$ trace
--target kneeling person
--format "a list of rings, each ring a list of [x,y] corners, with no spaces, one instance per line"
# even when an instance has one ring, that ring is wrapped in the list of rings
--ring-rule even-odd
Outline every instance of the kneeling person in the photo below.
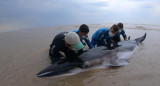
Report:
[[[84,43],[83,42],[82,40],[84,40],[87,44],[89,48],[90,49],[95,47],[91,44],[91,43],[87,34],[89,33],[89,28],[86,24],[82,24],[79,28],[79,30],[72,31],[75,32],[79,35],[80,39],[83,44],[86,44]]]
[[[83,49],[84,45],[82,44],[78,35],[74,32],[61,32],[63,33],[59,33],[58,36],[57,34],[53,40],[51,45],[50,46],[49,55],[53,65],[54,61],[55,62],[59,61],[63,55],[59,52],[63,52],[64,53],[66,58],[75,58],[83,53]]]
[[[127,41],[127,36],[124,29],[123,28],[123,23],[118,23],[119,28],[119,32],[113,37],[112,36],[112,41],[113,39],[114,43],[117,43],[121,41],[120,35],[122,35],[125,41],[126,39]]]
[[[110,29],[106,28],[102,28],[98,30],[94,33],[92,37],[92,41],[91,42],[94,47],[97,46],[97,47],[102,46],[107,46],[110,50],[112,48],[111,45],[111,44],[113,40],[111,40],[111,36],[112,37],[116,34],[118,33],[118,28],[120,28],[116,25],[113,25]]]

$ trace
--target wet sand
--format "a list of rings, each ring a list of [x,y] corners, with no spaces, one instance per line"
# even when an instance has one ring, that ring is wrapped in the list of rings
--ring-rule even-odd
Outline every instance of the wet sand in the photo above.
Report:
[[[78,29],[80,25],[61,26],[42,28],[14,31],[10,32],[0,33],[0,80],[0,86],[159,86],[160,82],[160,67],[159,69],[160,64],[160,60],[159,56],[160,56],[159,50],[160,46],[159,41],[160,43],[160,26],[152,25],[143,25],[129,24],[125,24],[125,28],[127,35],[131,35],[131,39],[136,39],[134,38],[141,37],[146,31],[147,37],[143,44],[139,45],[137,49],[129,61],[129,64],[123,67],[112,67],[100,69],[95,69],[83,72],[73,75],[60,77],[40,78],[36,77],[36,74],[43,69],[50,65],[50,60],[48,54],[49,46],[53,39],[56,34],[63,31],[70,31]],[[91,38],[92,34],[98,29],[105,26],[109,27],[113,24],[89,24],[90,30],[89,37]]]

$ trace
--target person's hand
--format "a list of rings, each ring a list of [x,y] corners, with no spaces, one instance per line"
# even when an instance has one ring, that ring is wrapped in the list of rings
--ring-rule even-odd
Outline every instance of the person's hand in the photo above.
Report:
[[[87,44],[84,42],[81,43],[85,46]]]
[[[108,47],[109,50],[115,49],[115,47]]]
[[[116,41],[111,40],[112,43]]]
[[[87,52],[89,50],[83,50],[83,52]]]

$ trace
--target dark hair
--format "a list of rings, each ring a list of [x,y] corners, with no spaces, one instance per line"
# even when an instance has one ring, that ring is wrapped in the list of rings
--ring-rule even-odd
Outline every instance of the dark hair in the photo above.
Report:
[[[114,32],[118,32],[119,30],[119,26],[115,24],[110,28],[113,29]]]
[[[86,33],[90,32],[89,31],[89,27],[85,24],[82,24],[79,29],[79,31]]]
[[[123,29],[123,23],[118,23],[118,26]]]

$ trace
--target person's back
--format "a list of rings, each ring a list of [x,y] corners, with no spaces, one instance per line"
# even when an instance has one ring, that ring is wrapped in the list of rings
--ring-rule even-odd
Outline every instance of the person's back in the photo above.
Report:
[[[102,28],[98,30],[92,35],[92,41],[91,42],[94,47],[97,46],[97,47],[100,46],[104,45],[104,42],[103,42],[105,38],[109,37],[108,36],[108,33],[109,29],[107,28]]]
[[[58,34],[54,37],[54,38],[50,46],[50,48],[54,46],[62,47],[64,47],[64,40],[65,34],[69,33],[67,32],[62,32]],[[59,45],[60,45],[61,46],[59,46]]]
[[[100,28],[102,29],[98,29],[92,36],[92,39],[97,40],[98,40],[98,37],[104,33],[109,31],[109,29],[107,28]]]

